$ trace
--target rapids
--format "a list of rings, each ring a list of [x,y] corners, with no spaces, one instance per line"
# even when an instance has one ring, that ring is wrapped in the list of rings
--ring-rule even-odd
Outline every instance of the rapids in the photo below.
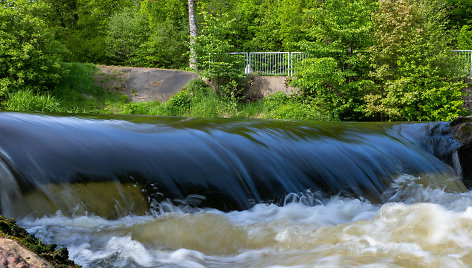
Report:
[[[20,224],[43,241],[67,247],[73,260],[85,267],[389,267],[468,267],[472,262],[472,195],[459,180],[460,169],[454,156],[455,142],[442,129],[447,128],[447,123],[388,124],[384,123],[330,123],[286,121],[132,117],[61,116],[14,113],[0,113],[0,213],[17,219]]]

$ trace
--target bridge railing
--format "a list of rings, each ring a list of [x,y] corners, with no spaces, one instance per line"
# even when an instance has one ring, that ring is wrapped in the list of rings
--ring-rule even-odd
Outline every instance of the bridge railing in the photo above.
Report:
[[[297,73],[295,66],[301,64],[302,60],[306,58],[308,54],[301,52],[233,52],[228,54],[236,58],[244,57],[244,62],[240,67],[238,63],[236,67],[247,75],[254,73],[259,75],[276,76],[291,76]],[[211,71],[212,62],[210,61],[209,67]]]
[[[303,52],[234,52],[229,54],[239,58],[239,63],[237,67],[239,70],[247,75],[254,73],[259,75],[276,76],[292,76],[297,74],[297,66],[301,65],[304,59],[308,58],[310,54]],[[457,56],[460,62],[464,67],[464,71],[468,72],[468,76],[472,76],[472,50],[452,50]],[[210,63],[210,70],[211,68],[211,61]]]
[[[458,57],[460,62],[464,67],[464,71],[468,71],[467,72],[472,78],[472,50],[453,50]]]

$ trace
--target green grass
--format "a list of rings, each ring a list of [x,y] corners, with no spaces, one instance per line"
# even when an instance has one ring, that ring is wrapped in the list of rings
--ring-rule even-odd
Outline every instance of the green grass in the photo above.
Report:
[[[49,93],[43,94],[34,93],[32,89],[24,89],[8,95],[8,101],[4,105],[5,110],[20,111],[31,111],[50,112],[54,112],[58,110],[60,106],[59,101],[53,96]]]
[[[176,116],[199,117],[221,117],[283,119],[318,120],[333,120],[315,106],[299,98],[286,96],[282,93],[277,93],[262,100],[251,102],[238,101],[233,98],[221,97],[200,79],[192,80],[186,88],[163,103],[157,101],[143,102],[130,102],[129,97],[118,92],[111,92],[96,85],[94,79],[93,74],[98,71],[95,65],[82,63],[63,63],[66,73],[56,87],[47,92],[37,92],[33,89],[24,89],[9,95],[2,108],[6,110],[29,112],[27,111],[75,113],[112,114],[153,115],[158,116]]]
[[[93,74],[98,70],[95,65],[83,63],[63,63],[62,66],[66,71],[56,87],[46,92],[40,92],[30,88],[17,91],[8,95],[7,99],[3,104],[3,109],[13,111],[20,111],[73,113],[110,113],[116,111],[107,109],[108,105],[116,106],[120,105],[124,107],[129,102],[129,98],[125,95],[109,92],[96,85],[94,79]]]

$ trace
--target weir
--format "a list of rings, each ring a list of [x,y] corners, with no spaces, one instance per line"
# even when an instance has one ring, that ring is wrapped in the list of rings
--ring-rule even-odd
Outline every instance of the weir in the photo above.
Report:
[[[165,201],[181,206],[214,208],[225,211],[248,209],[258,203],[282,203],[287,196],[308,191],[325,196],[338,195],[363,198],[375,202],[382,202],[387,197],[385,192],[394,179],[404,174],[422,177],[425,184],[435,184],[442,178],[448,178],[445,184],[455,191],[464,191],[465,187],[457,178],[452,167],[439,159],[434,154],[452,158],[447,145],[437,149],[438,137],[430,134],[442,123],[400,124],[370,123],[331,123],[259,120],[171,118],[116,116],[59,116],[0,112],[0,214],[16,217],[30,215],[38,216],[53,214],[58,210],[67,215],[84,215],[88,213],[114,218],[128,214],[142,215]]]

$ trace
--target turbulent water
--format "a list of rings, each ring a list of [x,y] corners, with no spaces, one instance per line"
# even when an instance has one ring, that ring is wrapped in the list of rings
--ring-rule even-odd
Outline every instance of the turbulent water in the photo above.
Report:
[[[448,193],[440,189],[429,189],[416,182],[417,178],[405,175],[398,178],[396,186],[408,199],[400,202],[395,200],[377,205],[364,200],[335,197],[320,203],[311,193],[283,206],[260,204],[246,211],[223,212],[211,209],[187,211],[170,206],[164,207],[163,211],[144,216],[128,216],[114,220],[109,220],[95,216],[66,217],[60,214],[33,219],[24,219],[19,223],[45,241],[67,246],[73,260],[86,267],[309,267],[317,266],[342,267],[468,267],[472,262],[472,193]]]
[[[466,189],[456,176],[461,172],[454,159],[455,142],[439,130],[448,124],[354,124],[265,121],[259,120],[217,120],[133,117],[107,118],[85,118],[4,113],[0,113],[0,208],[2,214],[16,217],[20,224],[43,241],[67,247],[73,260],[86,267],[468,267],[472,262],[472,193]]]

